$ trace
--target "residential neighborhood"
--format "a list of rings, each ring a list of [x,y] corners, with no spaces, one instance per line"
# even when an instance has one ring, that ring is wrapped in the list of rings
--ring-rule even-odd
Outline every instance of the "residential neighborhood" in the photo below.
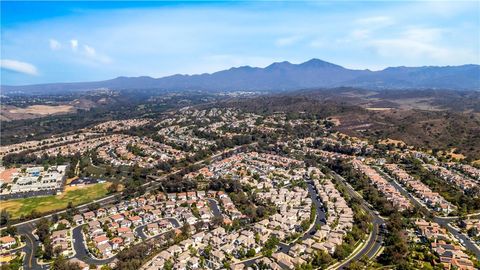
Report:
[[[138,269],[264,269],[295,269],[300,267],[341,268],[351,264],[353,259],[364,258],[372,265],[381,265],[388,254],[400,252],[387,245],[401,244],[407,252],[424,254],[413,265],[427,264],[448,269],[476,269],[475,249],[480,242],[478,217],[474,209],[476,201],[469,203],[439,186],[450,186],[464,195],[475,194],[477,168],[472,165],[442,162],[430,154],[401,144],[397,147],[383,141],[375,144],[345,134],[329,131],[335,120],[309,118],[301,114],[296,118],[281,112],[262,115],[229,108],[200,109],[185,107],[173,113],[165,113],[160,120],[136,119],[111,121],[80,130],[76,136],[69,135],[3,149],[3,154],[15,157],[27,151],[30,158],[44,165],[5,166],[0,173],[3,196],[30,196],[36,198],[68,198],[62,211],[50,211],[45,219],[40,213],[32,223],[24,216],[18,227],[19,233],[2,237],[2,258],[12,263],[22,261],[24,269],[35,269],[44,265],[51,265],[62,259],[85,268],[108,266],[115,269],[124,269],[132,253],[142,250]],[[75,204],[77,196],[89,196],[89,192],[103,192],[101,196]],[[273,143],[258,142],[258,138],[277,137]],[[386,240],[407,234],[399,244]],[[391,223],[402,215],[402,227]],[[141,135],[151,128],[151,136]],[[314,131],[308,130],[313,124],[319,128]],[[429,213],[420,220],[416,217]]]

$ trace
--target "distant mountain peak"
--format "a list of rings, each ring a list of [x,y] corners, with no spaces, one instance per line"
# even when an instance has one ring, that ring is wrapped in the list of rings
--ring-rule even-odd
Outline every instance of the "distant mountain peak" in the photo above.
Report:
[[[234,67],[232,67],[228,70],[247,70],[254,69],[254,68],[248,65],[243,65],[245,66]]]
[[[138,79],[154,79],[153,77],[149,76],[135,76],[131,77],[127,76],[119,76],[113,79],[114,80],[121,80]]]
[[[344,68],[340,66],[332,63],[315,58],[313,58],[301,64],[298,66],[311,67],[319,68],[326,67],[339,67]]]
[[[131,77],[121,76],[111,80],[92,82],[47,84],[23,86],[1,86],[2,92],[11,92],[20,91],[34,93],[46,93],[95,89],[100,88],[119,89],[156,89],[160,91],[165,90],[188,90],[192,89],[213,91],[258,90],[275,91],[294,90],[312,88],[357,87],[369,89],[437,89],[480,90],[480,66],[476,65],[407,67],[403,66],[392,67],[377,71],[350,69],[318,59],[314,58],[300,64],[293,64],[287,61],[273,63],[265,68],[243,66],[220,71],[208,74],[186,75],[179,74],[155,79],[147,76]]]
[[[293,65],[293,64],[287,61],[284,61],[280,62],[275,62],[266,67],[265,69],[269,69],[282,68],[288,67]]]

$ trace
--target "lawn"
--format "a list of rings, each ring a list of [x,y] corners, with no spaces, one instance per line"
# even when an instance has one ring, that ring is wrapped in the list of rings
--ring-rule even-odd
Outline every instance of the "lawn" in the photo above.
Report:
[[[35,209],[37,212],[44,213],[56,210],[60,210],[66,208],[69,202],[71,202],[75,205],[83,204],[102,197],[106,196],[107,192],[107,187],[112,183],[103,183],[81,187],[78,186],[74,187],[67,186],[62,194],[49,196],[27,198],[3,201],[0,204],[0,210],[6,209],[9,213],[12,219],[18,218],[22,215],[28,215]]]

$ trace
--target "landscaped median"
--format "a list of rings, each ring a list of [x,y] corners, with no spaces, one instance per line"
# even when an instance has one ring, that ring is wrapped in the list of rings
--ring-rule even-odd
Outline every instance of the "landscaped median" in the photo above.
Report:
[[[371,230],[369,236],[367,240],[362,240],[358,243],[353,251],[348,257],[341,261],[337,262],[334,264],[328,267],[327,270],[331,270],[339,268],[338,267],[338,266],[350,261],[350,260],[365,248],[368,244],[373,236],[373,230]]]

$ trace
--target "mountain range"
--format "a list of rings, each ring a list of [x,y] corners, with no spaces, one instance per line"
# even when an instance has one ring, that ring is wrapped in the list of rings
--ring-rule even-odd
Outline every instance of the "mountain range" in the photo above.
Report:
[[[264,68],[245,66],[232,68],[210,74],[186,75],[175,75],[158,78],[144,76],[138,77],[120,77],[110,80],[91,82],[40,84],[20,86],[1,86],[2,92],[6,93],[19,91],[27,93],[53,93],[96,89],[100,88],[117,89],[197,90],[220,91],[282,91],[315,88],[329,88],[345,86],[378,89],[441,89],[464,90],[480,90],[480,65],[471,64],[458,66],[390,67],[377,71],[348,69],[338,65],[317,59],[312,59],[300,64],[293,64],[287,61],[274,63]]]

